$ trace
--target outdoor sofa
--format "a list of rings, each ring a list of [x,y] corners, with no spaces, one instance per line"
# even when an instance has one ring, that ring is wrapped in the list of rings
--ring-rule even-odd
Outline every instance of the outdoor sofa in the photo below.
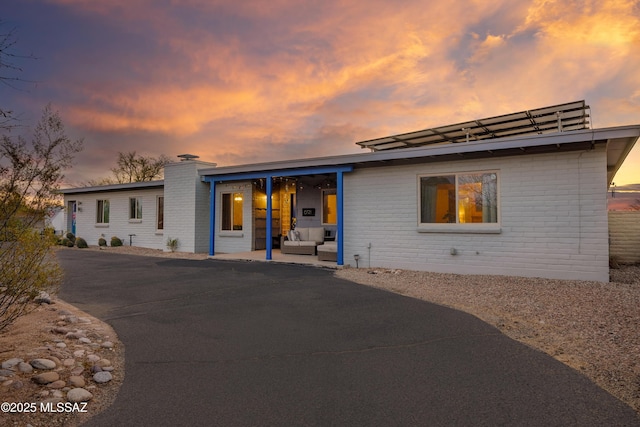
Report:
[[[303,227],[290,230],[284,237],[280,248],[282,254],[295,254],[316,255],[316,246],[324,243],[325,230],[324,227],[314,227],[302,228]]]

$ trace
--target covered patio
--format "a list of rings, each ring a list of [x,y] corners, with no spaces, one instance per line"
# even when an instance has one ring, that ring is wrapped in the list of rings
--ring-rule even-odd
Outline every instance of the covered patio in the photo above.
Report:
[[[202,181],[209,183],[209,216],[209,255],[217,258],[238,259],[259,259],[269,261],[274,260],[284,262],[289,259],[293,262],[318,265],[344,265],[343,245],[343,221],[344,205],[343,174],[353,171],[353,165],[310,165],[306,162],[283,162],[277,163],[238,167],[214,168],[200,171]],[[279,237],[273,234],[272,226],[273,220],[273,207],[272,202],[275,181],[292,178],[327,174],[335,176],[336,213],[335,222],[336,262],[319,261],[315,256],[293,255],[283,254],[274,247],[274,238]],[[265,220],[266,228],[265,249],[255,247],[251,252],[243,251],[221,254],[216,254],[216,242],[221,220],[216,207],[218,200],[217,185],[245,182],[249,180],[258,180],[266,185],[264,195],[266,216]],[[245,254],[242,258],[238,258],[239,254]],[[220,238],[229,237],[221,235]]]

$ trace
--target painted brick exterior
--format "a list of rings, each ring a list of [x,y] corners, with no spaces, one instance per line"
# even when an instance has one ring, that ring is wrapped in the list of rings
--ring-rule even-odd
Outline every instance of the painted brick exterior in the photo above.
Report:
[[[354,254],[360,254],[359,266],[400,268],[450,273],[511,275],[608,281],[608,235],[606,189],[606,153],[603,147],[588,151],[516,156],[490,159],[359,169],[345,175],[344,229],[344,263],[355,266]],[[420,175],[461,173],[461,172],[494,171],[498,172],[499,214],[500,233],[495,234],[436,232],[420,232],[418,225],[419,196],[418,181]]]
[[[165,238],[177,238],[179,242],[178,251],[185,252],[207,253],[209,245],[209,184],[201,182],[197,171],[202,168],[209,168],[216,165],[198,161],[186,161],[167,164],[164,171],[165,179]]]
[[[616,258],[619,263],[640,263],[640,211],[613,211],[609,213],[610,255]]]
[[[98,239],[103,236],[109,245],[112,236],[120,237],[125,245],[129,245],[129,234],[135,234],[131,239],[133,246],[137,246],[158,249],[165,249],[163,230],[157,230],[157,198],[163,195],[163,188],[156,188],[152,189],[136,190],[65,195],[65,207],[69,201],[76,200],[78,209],[76,216],[76,236],[84,238],[89,245],[98,245]],[[140,197],[142,204],[142,220],[129,220],[129,201],[130,197]],[[109,200],[109,224],[97,224],[97,200]],[[65,221],[67,231],[70,231],[69,211],[67,208]]]

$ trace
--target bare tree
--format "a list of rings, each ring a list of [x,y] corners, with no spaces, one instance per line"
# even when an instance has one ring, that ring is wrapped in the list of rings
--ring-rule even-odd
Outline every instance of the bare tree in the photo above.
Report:
[[[112,176],[95,180],[89,181],[85,184],[90,186],[150,181],[163,178],[164,166],[171,161],[166,155],[161,155],[157,158],[151,157],[147,157],[137,154],[135,150],[127,153],[119,152],[116,167],[111,168]]]
[[[56,203],[57,192],[64,176],[63,172],[71,166],[74,155],[82,149],[82,141],[73,141],[68,138],[59,115],[47,106],[29,141],[20,136],[2,135],[0,142],[0,331],[30,308],[29,301],[41,291],[55,288],[61,279],[60,268],[48,253],[53,240],[42,235],[42,229],[35,226],[42,220],[48,207]]]

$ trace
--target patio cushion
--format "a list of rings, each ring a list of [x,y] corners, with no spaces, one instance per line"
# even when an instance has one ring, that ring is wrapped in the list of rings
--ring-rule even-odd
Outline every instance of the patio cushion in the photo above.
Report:
[[[320,245],[317,248],[318,253],[319,252],[337,252],[337,245],[335,244],[330,244],[324,243],[326,244]]]
[[[309,228],[296,228],[295,230],[298,234],[299,232],[299,240],[303,241],[307,241],[310,240],[309,237]]]
[[[308,229],[308,239],[304,239],[307,240],[313,241],[318,244],[322,244],[324,241],[325,230],[324,227],[313,227]]]
[[[299,243],[299,246],[311,246],[315,247],[316,246],[316,242],[314,241],[310,241],[311,240],[307,241],[301,241],[296,243]]]
[[[299,245],[303,242],[297,241],[285,240],[283,243],[284,246],[301,246]]]

